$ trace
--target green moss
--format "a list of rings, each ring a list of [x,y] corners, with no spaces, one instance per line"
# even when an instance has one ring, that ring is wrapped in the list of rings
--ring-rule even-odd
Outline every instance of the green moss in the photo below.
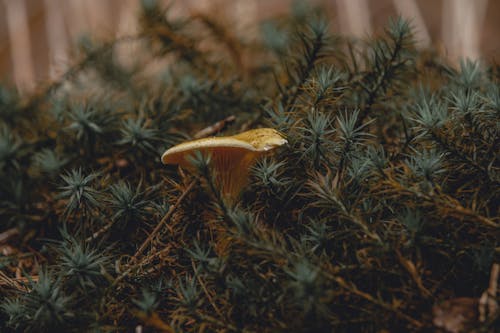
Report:
[[[262,24],[263,40],[250,43],[207,16],[171,19],[155,1],[143,1],[139,35],[106,42],[86,40],[76,66],[36,96],[21,96],[0,87],[0,228],[10,249],[0,256],[1,331],[129,331],[139,324],[153,331],[332,332],[421,331],[433,327],[432,305],[457,297],[478,298],[487,287],[492,264],[498,261],[500,183],[499,136],[500,95],[498,69],[467,60],[456,70],[415,47],[411,24],[400,17],[390,22],[384,34],[365,43],[331,34],[319,10],[300,5],[291,17],[277,17]],[[212,135],[231,135],[254,127],[273,127],[285,133],[289,144],[259,161],[251,170],[250,183],[238,201],[227,207],[212,179],[210,159],[198,157],[194,172],[160,164],[161,152],[217,122]],[[140,54],[129,69],[117,63],[113,53],[115,45],[142,40]],[[474,324],[478,327],[498,324],[498,317],[489,322]],[[159,73],[150,73],[153,61],[160,67]]]

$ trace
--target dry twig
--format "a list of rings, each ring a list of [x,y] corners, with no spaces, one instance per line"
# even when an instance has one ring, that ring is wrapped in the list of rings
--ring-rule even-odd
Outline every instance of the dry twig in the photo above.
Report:
[[[495,263],[492,267],[490,277],[489,288],[485,291],[483,293],[479,300],[479,319],[481,322],[485,322],[489,316],[494,315],[499,309],[498,304],[496,300],[498,286],[498,282],[500,273],[500,264]]]
[[[217,122],[212,125],[205,128],[197,132],[194,136],[195,140],[196,139],[207,137],[215,134],[223,130],[228,124],[233,123],[236,119],[235,115],[231,115],[222,120]]]
[[[144,242],[141,245],[132,258],[131,262],[137,261],[138,256],[142,254],[142,253],[152,240],[158,233],[163,226],[170,218],[173,214],[177,207],[181,204],[184,199],[190,192],[193,188],[197,181],[195,178],[188,186],[184,191],[179,197],[175,203],[175,204],[170,207],[168,211],[165,215],[160,221]]]

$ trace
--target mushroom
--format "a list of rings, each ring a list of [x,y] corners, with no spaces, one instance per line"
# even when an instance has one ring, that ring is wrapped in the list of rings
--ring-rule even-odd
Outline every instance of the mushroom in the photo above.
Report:
[[[233,136],[223,137],[212,137],[199,139],[185,142],[170,148],[163,154],[161,159],[164,164],[175,164],[187,168],[193,168],[191,158],[196,151],[200,152],[204,155],[210,156],[210,161],[215,179],[215,183],[219,188],[224,198],[232,203],[238,197],[242,189],[246,184],[248,180],[249,171],[259,157],[288,142],[278,131],[270,128],[261,128],[244,132]]]

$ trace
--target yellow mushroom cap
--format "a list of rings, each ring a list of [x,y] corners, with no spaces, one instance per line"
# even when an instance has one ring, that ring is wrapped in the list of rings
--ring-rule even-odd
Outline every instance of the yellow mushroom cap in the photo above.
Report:
[[[163,153],[161,160],[165,164],[175,164],[184,165],[188,161],[188,157],[192,155],[195,151],[199,151],[203,153],[207,152],[221,154],[235,154],[249,152],[265,152],[287,143],[287,140],[276,130],[269,128],[262,128],[247,131],[233,136],[225,137],[214,137],[198,139],[185,142],[172,147]]]
[[[279,146],[286,144],[287,140],[276,130],[269,128],[261,128],[247,131],[233,136],[225,137],[214,137],[198,139],[182,143],[170,148],[163,154],[161,159],[164,164],[175,164],[185,167],[191,167],[190,157],[197,151],[211,156],[211,161],[216,180],[222,192],[226,197],[235,199],[247,181],[249,170],[259,156]]]

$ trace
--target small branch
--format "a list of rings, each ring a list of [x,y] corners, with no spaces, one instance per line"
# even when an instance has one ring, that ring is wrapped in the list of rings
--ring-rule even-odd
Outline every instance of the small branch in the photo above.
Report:
[[[212,125],[205,128],[197,132],[194,136],[195,139],[203,138],[206,137],[211,136],[223,130],[228,124],[233,123],[236,119],[235,115],[231,115],[222,120],[217,122]]]
[[[398,317],[408,322],[414,326],[414,327],[421,328],[425,325],[424,324],[410,316],[402,312],[393,306],[373,297],[372,295],[362,291],[357,288],[356,286],[348,284],[344,279],[340,277],[332,276],[333,280],[341,287],[366,300],[369,302],[374,304],[388,311],[394,313]]]
[[[158,233],[163,226],[170,218],[173,214],[176,209],[182,202],[187,195],[193,188],[197,181],[195,178],[188,186],[183,192],[177,200],[174,205],[170,207],[168,211],[165,215],[160,221],[144,242],[141,245],[132,258],[130,262],[135,262],[152,240]]]
[[[12,237],[19,234],[19,230],[16,228],[12,228],[0,233],[0,244],[6,242]]]
[[[416,42],[420,49],[426,49],[431,45],[432,41],[424,19],[418,3],[416,0],[392,0],[393,4],[396,9],[400,14],[406,18],[411,19],[411,22],[414,27],[414,32],[416,36]]]
[[[391,53],[390,58],[383,64],[382,71],[377,77],[375,86],[373,88],[365,87],[363,83],[362,84],[363,89],[368,93],[368,99],[364,108],[363,112],[361,112],[357,121],[357,128],[361,125],[366,117],[370,114],[372,108],[380,94],[385,92],[384,83],[391,80],[388,73],[394,72],[390,70],[396,68],[404,64],[409,60],[404,58],[398,61],[404,40],[404,36],[400,36],[400,38],[394,41],[394,48]],[[369,72],[366,76],[373,74],[373,72]]]
[[[121,273],[116,279],[114,279],[110,287],[108,288],[111,288],[118,284],[118,282],[119,282],[125,278],[131,272],[135,269],[141,266],[143,266],[149,264],[154,259],[171,250],[171,246],[167,246],[167,247],[149,256],[144,260],[140,262],[136,262],[128,266],[128,268]]]
[[[462,206],[458,201],[449,196],[442,194],[443,198],[439,197],[435,195],[428,195],[418,191],[414,190],[403,185],[397,181],[391,178],[388,178],[387,181],[392,188],[399,193],[407,193],[422,199],[432,204],[437,208],[446,208],[450,210],[450,212],[456,214],[453,216],[464,217],[468,217],[473,220],[480,223],[485,226],[491,228],[499,228],[500,224],[495,222],[491,219],[481,215],[472,210]]]
[[[483,175],[484,175],[487,180],[495,185],[499,183],[494,179],[492,179],[487,169],[480,165],[475,159],[470,157],[464,152],[460,150],[457,146],[450,142],[447,138],[440,134],[436,131],[429,131],[430,136],[442,149],[447,151],[460,160],[465,163],[469,165],[475,169]]]
[[[95,239],[100,236],[111,228],[115,222],[115,221],[112,220],[112,221],[101,228],[95,232],[90,236],[85,239],[85,242],[89,242]]]
[[[412,261],[407,259],[401,254],[399,250],[395,250],[396,254],[399,261],[401,265],[409,274],[420,291],[422,295],[426,298],[430,298],[432,297],[432,293],[424,286],[421,276],[418,274],[417,269],[415,265]]]
[[[224,317],[222,314],[222,313],[213,300],[213,299],[207,289],[205,284],[199,275],[200,274],[196,274],[197,279],[201,286],[210,303],[216,312],[219,316],[219,317],[224,318]],[[192,262],[193,271],[196,273],[196,267],[193,259]]]
[[[201,320],[210,323],[227,329],[231,331],[241,332],[239,331],[242,331],[233,325],[226,323],[222,322],[219,320],[211,316],[198,312],[194,315],[196,316]]]
[[[304,68],[301,71],[299,79],[295,86],[295,89],[292,96],[287,95],[289,94],[284,95],[282,99],[282,103],[287,106],[287,112],[291,110],[293,107],[297,98],[298,98],[302,86],[306,81],[309,77],[311,72],[314,68],[314,66],[320,55],[320,52],[324,45],[323,37],[325,37],[321,35],[316,37],[314,41],[311,49],[307,49],[308,56],[306,57],[307,61]]]
[[[173,333],[177,332],[170,325],[164,322],[158,314],[157,312],[153,312],[153,313],[149,315],[143,312],[137,311],[139,312],[133,312],[134,315],[141,320],[144,321],[145,324],[153,327],[162,332]],[[136,327],[136,332],[138,332],[137,328]]]

